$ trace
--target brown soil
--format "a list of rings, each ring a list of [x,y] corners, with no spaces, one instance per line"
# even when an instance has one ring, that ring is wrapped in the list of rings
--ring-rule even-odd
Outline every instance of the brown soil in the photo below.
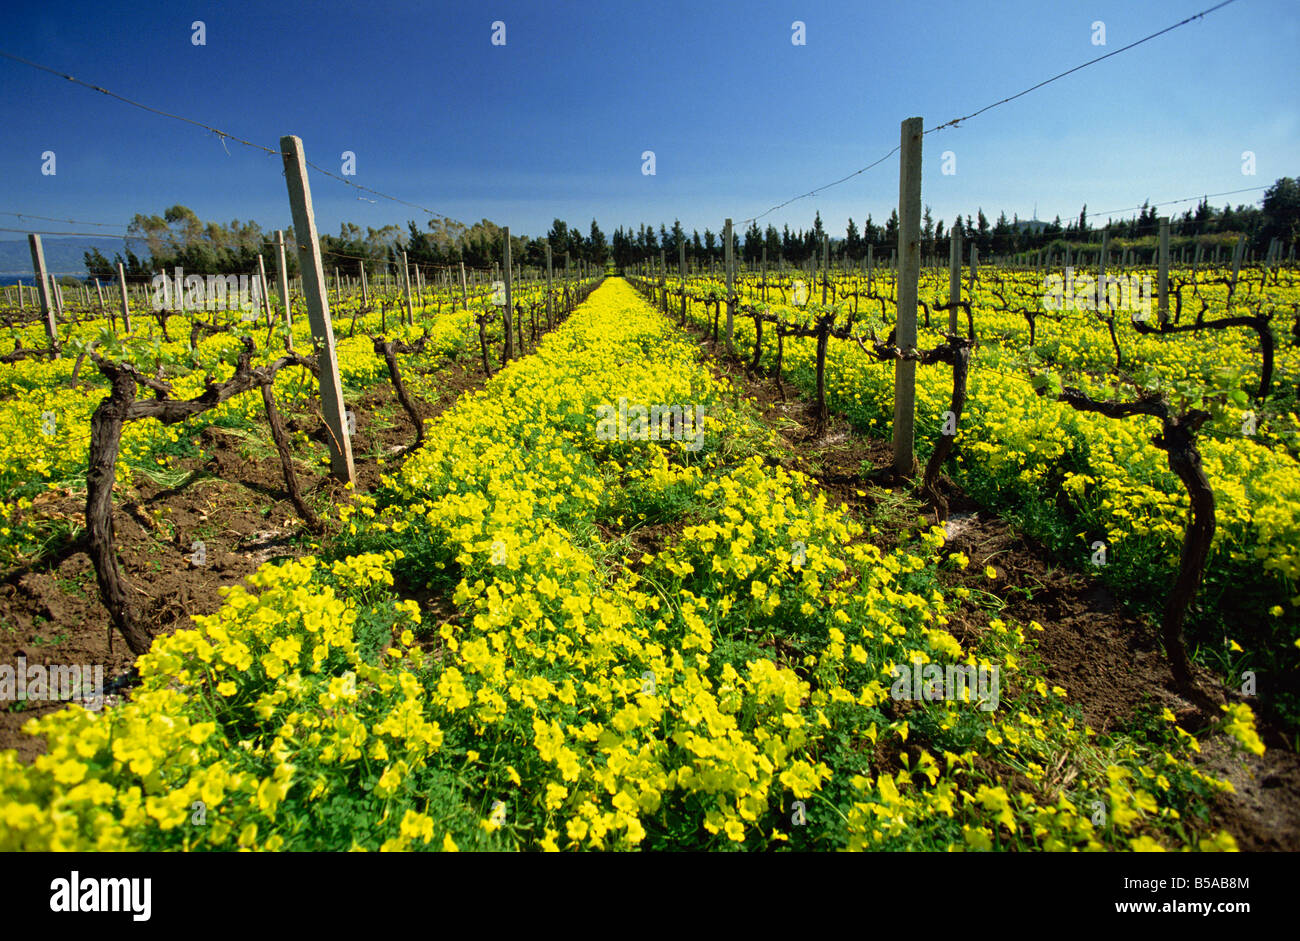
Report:
[[[1024,537],[999,517],[984,511],[946,478],[940,484],[951,507],[943,553],[964,552],[971,560],[965,571],[946,565],[939,572],[945,587],[960,585],[996,596],[993,611],[967,606],[948,626],[963,645],[977,640],[993,618],[1042,626],[1042,632],[1025,630],[1037,643],[1035,667],[1051,685],[1063,687],[1089,726],[1101,733],[1140,722],[1139,711],[1168,707],[1187,731],[1199,732],[1209,723],[1203,712],[1179,693],[1157,638],[1156,625],[1131,613],[1094,577],[1055,565],[1045,547]],[[832,415],[819,432],[810,402],[787,380],[782,394],[771,377],[750,375],[742,362],[708,339],[698,341],[716,375],[731,382],[744,396],[753,398],[761,418],[781,435],[788,453],[779,463],[815,477],[826,491],[847,505],[852,514],[885,530],[875,540],[896,543],[917,532],[921,512],[929,512],[926,526],[935,524],[933,509],[916,502],[907,481],[881,489],[862,471],[890,467],[893,443],[859,436],[840,416]],[[1282,732],[1260,721],[1259,731],[1268,749],[1262,757],[1245,754],[1220,733],[1204,737],[1197,763],[1203,772],[1232,782],[1236,793],[1217,796],[1212,824],[1233,834],[1242,850],[1300,850],[1300,758]],[[874,513],[886,499],[900,505],[909,499],[915,512]],[[1216,677],[1200,669],[1201,686],[1212,691],[1220,685]],[[1238,693],[1219,689],[1214,699],[1242,701]],[[987,579],[985,566],[993,565],[997,579]],[[1258,717],[1258,702],[1246,699]]]
[[[129,585],[135,612],[153,637],[193,626],[192,616],[216,612],[222,601],[221,588],[238,583],[269,559],[317,550],[318,545],[299,519],[285,489],[282,471],[267,433],[251,447],[243,435],[208,425],[194,432],[203,457],[173,461],[193,476],[175,488],[161,488],[139,474],[130,486],[115,489],[113,520],[120,563]],[[135,660],[120,637],[113,638],[84,543],[84,526],[75,539],[31,564],[0,574],[0,663],[57,664],[103,665],[106,683],[127,672]],[[347,403],[357,418],[352,442],[358,491],[367,491],[400,465],[406,447],[414,441],[414,427],[386,379]],[[468,355],[433,370],[439,398],[427,402],[412,394],[417,409],[427,422],[487,380],[480,366]],[[43,741],[20,732],[25,721],[63,707],[56,702],[6,702],[0,709],[0,750],[14,748],[25,761],[43,751]],[[348,498],[344,485],[326,475],[326,468],[296,452],[296,470],[305,500],[319,510]],[[84,524],[85,490],[43,494],[33,511],[51,519]],[[290,431],[303,430],[320,445],[327,441],[316,400],[305,411],[283,415]],[[206,557],[202,565],[193,564],[193,541],[203,540]],[[409,368],[407,357],[398,357],[403,370]]]

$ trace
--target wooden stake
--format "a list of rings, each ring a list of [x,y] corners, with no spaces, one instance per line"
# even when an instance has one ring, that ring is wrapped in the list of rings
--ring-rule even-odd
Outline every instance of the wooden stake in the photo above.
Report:
[[[404,250],[402,253],[402,269],[403,285],[407,314],[406,321],[408,325],[413,325],[414,320],[413,315],[412,296],[409,264],[407,258],[407,254]]]
[[[901,127],[899,221],[897,255],[899,264],[897,282],[898,289],[896,346],[902,350],[915,349],[917,341],[917,303],[920,262],[921,177],[923,120],[920,116],[903,120]],[[911,474],[915,467],[914,445],[915,361],[896,360],[895,375],[895,401],[893,431],[893,471],[900,476]]]
[[[123,322],[125,332],[129,334],[132,330],[127,282],[125,277],[123,265],[120,262],[117,266],[120,291]]]
[[[40,234],[31,233],[29,237],[29,244],[39,295],[41,314],[44,321],[47,335],[55,359],[60,356],[57,330],[48,274],[45,262]]]
[[[512,321],[512,287],[510,275],[511,261],[511,248],[509,227],[503,227],[503,263],[504,275],[505,303],[502,314],[505,337],[505,348],[503,362],[510,360],[513,356]]]
[[[261,287],[264,313],[268,330],[272,328],[273,324],[273,315],[269,295],[269,284],[266,274],[263,256],[259,252],[258,257],[259,276]]]
[[[1097,295],[1097,308],[1100,312],[1104,304],[1109,313],[1109,293],[1107,289],[1106,274],[1106,266],[1109,241],[1109,227],[1105,226],[1102,233],[1102,246],[1099,255],[1099,261]]]
[[[319,238],[314,218],[302,142],[297,136],[288,135],[281,137],[280,143],[298,247],[303,286],[318,362],[322,410],[330,434],[331,468],[335,477],[355,485],[356,476],[347,426]]]
[[[666,281],[666,262],[665,251],[661,248],[659,260],[660,278],[660,290],[662,294],[662,310],[666,315],[668,311],[668,303]]]
[[[734,303],[732,298],[734,286],[734,262],[732,248],[732,219],[726,218],[724,228],[724,241],[725,245],[724,254],[726,266],[726,281],[727,301],[726,324],[726,340],[728,348],[732,347],[734,331]]]
[[[1233,252],[1233,270],[1229,292],[1229,300],[1233,296],[1238,281],[1240,269],[1242,263],[1245,238],[1244,232],[1239,236]]]
[[[685,324],[687,302],[685,293],[687,269],[685,251],[685,238],[679,244],[679,276],[681,283],[682,292],[681,299],[682,306],[681,313],[681,323]]]
[[[949,333],[956,334],[958,330],[958,303],[961,299],[961,289],[962,237],[960,222],[957,222],[950,231],[949,276]]]
[[[1157,292],[1157,299],[1159,318],[1162,323],[1168,319],[1168,286],[1170,221],[1168,217],[1160,217],[1159,223],[1158,273]]]
[[[277,276],[280,301],[284,309],[284,322],[287,330],[286,339],[286,350],[293,351],[291,304],[291,299],[287,269],[286,249],[283,230],[276,230],[277,259]]]

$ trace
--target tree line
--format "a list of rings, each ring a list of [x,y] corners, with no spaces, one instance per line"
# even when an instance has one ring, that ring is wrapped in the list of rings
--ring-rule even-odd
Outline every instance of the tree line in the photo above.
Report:
[[[1284,176],[1267,189],[1259,207],[1242,204],[1215,209],[1205,198],[1193,209],[1171,216],[1171,236],[1177,240],[1199,239],[1233,244],[1240,233],[1246,235],[1247,247],[1262,253],[1275,236],[1285,247],[1300,241],[1300,181]],[[1058,216],[1052,221],[1008,219],[1004,211],[992,224],[980,207],[975,215],[951,220],[935,219],[930,207],[924,207],[920,234],[927,251],[944,251],[953,227],[960,224],[964,242],[975,244],[983,257],[1039,250],[1061,251],[1066,247],[1100,242],[1102,229],[1089,222],[1086,204],[1077,218],[1065,223]],[[750,265],[759,262],[765,247],[769,260],[801,264],[822,252],[823,240],[828,234],[832,257],[856,262],[865,259],[869,245],[877,257],[897,246],[899,219],[895,208],[883,224],[877,225],[869,213],[861,228],[850,218],[843,236],[829,234],[817,212],[810,228],[794,230],[751,222],[742,234],[733,229],[733,250],[737,258]],[[676,219],[671,228],[640,225],[636,230],[617,228],[612,237],[613,260],[620,267],[627,267],[664,251],[671,262],[679,257],[679,246],[685,244],[689,260],[722,260],[725,256],[724,236],[708,230],[687,235]],[[1160,213],[1147,201],[1133,218],[1109,222],[1109,235],[1116,248],[1153,246],[1158,235]]]
[[[89,277],[116,278],[116,263],[122,263],[128,278],[143,278],[178,266],[193,274],[223,274],[257,270],[257,255],[271,262],[277,252],[274,236],[254,221],[203,222],[190,208],[176,204],[161,215],[134,215],[127,236],[149,248],[145,257],[128,248],[111,262],[96,249],[84,254]],[[404,233],[397,225],[363,229],[352,223],[341,224],[339,234],[320,237],[327,272],[335,267],[354,276],[363,264],[370,275],[400,263],[403,251],[412,265],[487,268],[502,258],[505,230],[486,218],[470,226],[452,219],[434,218],[422,227],[410,220]],[[724,236],[709,229],[687,233],[681,223],[617,227],[608,240],[594,218],[586,232],[557,218],[543,237],[511,234],[512,257],[516,264],[543,267],[548,244],[557,270],[566,260],[624,269],[664,251],[672,263],[683,245],[692,263],[724,260]],[[1286,247],[1300,240],[1300,180],[1284,176],[1267,189],[1259,206],[1211,207],[1207,199],[1171,219],[1171,235],[1182,242],[1192,239],[1228,244],[1244,233],[1248,246],[1260,254],[1275,237]],[[860,229],[851,217],[842,236],[830,236],[818,212],[808,230],[750,223],[743,233],[732,229],[734,255],[744,263],[757,264],[765,247],[769,260],[800,264],[819,253],[827,235],[835,259],[857,262],[865,258],[869,246],[878,257],[897,245],[899,219],[895,208],[880,226],[869,213]],[[1070,222],[1009,219],[1003,211],[992,224],[980,207],[974,218],[935,219],[928,205],[923,212],[921,236],[927,251],[943,251],[954,225],[961,225],[964,240],[974,244],[985,257],[1100,242],[1101,230],[1089,221],[1086,205]],[[1109,233],[1115,247],[1149,247],[1158,235],[1158,211],[1147,202],[1132,219],[1110,222]],[[286,261],[291,277],[299,272],[292,225],[285,225]]]
[[[138,254],[129,247],[109,261],[98,249],[82,253],[89,278],[116,279],[116,264],[122,264],[126,277],[137,281],[177,267],[198,275],[257,271],[259,254],[271,266],[278,252],[274,234],[252,221],[204,222],[189,208],[178,204],[157,215],[136,214],[127,228],[129,242],[146,246],[148,250]],[[411,265],[486,268],[501,261],[504,244],[504,229],[486,218],[471,226],[448,218],[431,219],[423,229],[411,220],[405,232],[396,225],[364,229],[352,223],[342,223],[338,235],[321,235],[320,240],[326,271],[336,268],[355,277],[363,264],[370,276],[401,263],[403,251]],[[580,260],[604,266],[610,253],[605,237],[594,218],[587,234],[557,218],[544,238],[511,235],[512,258],[516,264],[544,267],[547,245],[551,247],[554,266],[562,271],[567,253],[572,264]],[[287,267],[290,277],[299,275],[297,245],[291,223],[284,226]]]

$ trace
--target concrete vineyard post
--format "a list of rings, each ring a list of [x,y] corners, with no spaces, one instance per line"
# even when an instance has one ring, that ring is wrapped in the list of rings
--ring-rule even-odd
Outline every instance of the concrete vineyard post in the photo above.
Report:
[[[355,485],[356,478],[338,367],[319,237],[315,222],[302,142],[297,136],[286,135],[280,139],[280,143],[299,256],[303,290],[318,360],[322,412],[329,432],[332,472],[336,478]]]
[[[949,278],[949,334],[955,334],[958,329],[958,309],[957,305],[961,298],[961,229],[959,221],[950,231]]]
[[[293,351],[291,308],[284,235],[283,229],[276,232],[278,290],[280,295],[280,301],[284,308],[284,319],[285,327],[289,331],[286,336],[286,349]]]
[[[917,341],[917,305],[920,264],[921,177],[923,121],[920,116],[903,120],[901,127],[897,293],[897,347],[903,351],[915,349]],[[914,467],[915,362],[899,359],[895,366],[895,395],[893,429],[893,471],[900,475],[910,474]]]
[[[42,244],[41,235],[29,233],[29,245],[37,286],[42,318],[44,322],[48,339],[55,359],[59,357],[57,333],[54,312]]]
[[[369,307],[370,302],[368,281],[366,271],[364,258],[359,261],[360,284],[362,295],[362,303],[364,307]]]
[[[95,280],[96,291],[100,310],[106,312],[106,308],[101,283],[97,277]]]
[[[462,310],[468,310],[468,304],[466,274],[465,266],[463,260],[460,263],[460,276],[462,296]],[[548,247],[548,255],[549,253],[549,245]]]
[[[766,302],[767,294],[767,286],[766,282],[767,272],[767,248],[765,243],[762,248],[761,265],[761,299]]]
[[[973,241],[971,245],[970,261],[969,284],[969,290],[973,296],[978,277],[978,245]]]

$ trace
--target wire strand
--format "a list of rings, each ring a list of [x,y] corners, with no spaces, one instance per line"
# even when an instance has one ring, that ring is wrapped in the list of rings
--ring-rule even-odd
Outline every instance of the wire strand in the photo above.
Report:
[[[1042,81],[1015,94],[985,106],[970,114],[950,120],[934,127],[924,133],[928,134],[950,127],[954,127],[997,107],[1019,98],[1060,79],[1104,60],[1120,54],[1203,17],[1237,1],[1235,0],[1223,0],[1220,3],[1122,47],[1097,57]]]
[[[987,105],[969,114],[941,123],[923,133],[928,134],[961,124],[999,106],[1015,100],[1082,69],[1124,52],[1236,2],[1236,0],[1222,0],[1222,2],[1120,48],[1095,58],[1037,83],[1017,93]],[[878,165],[901,149],[901,144],[870,164],[835,181],[816,188],[802,195],[794,197],[753,217],[741,220],[740,225],[753,222],[793,202],[803,199],[840,184]]]
[[[1268,189],[1267,185],[1217,193],[1208,193],[1155,203],[1147,203],[1142,206],[1125,207],[1120,209],[1111,209],[1098,212],[1096,216],[1101,216],[1153,207],[1169,205],[1196,200],[1207,200],[1212,197],[1232,195],[1248,192],[1255,192]]]
[[[103,87],[79,79],[69,74],[13,54],[0,50],[0,56],[59,77],[147,112],[180,121],[203,129],[217,136],[223,144],[229,140],[265,153],[269,155],[288,156],[277,148],[270,148],[229,133],[200,121],[150,106],[111,91]],[[346,185],[399,204],[418,209],[436,218],[450,218],[443,214],[428,208],[353,182],[308,160],[304,160],[307,165],[318,172]]]
[[[87,233],[41,230],[0,227],[0,232],[13,232],[17,233],[75,237],[98,239],[117,239],[141,241],[148,241],[147,237],[115,233]]]
[[[127,224],[92,222],[67,218],[48,217],[29,213],[11,212],[0,211],[0,215],[14,216],[20,219],[33,219],[45,221],[60,222],[89,226],[106,227],[127,228]]]

